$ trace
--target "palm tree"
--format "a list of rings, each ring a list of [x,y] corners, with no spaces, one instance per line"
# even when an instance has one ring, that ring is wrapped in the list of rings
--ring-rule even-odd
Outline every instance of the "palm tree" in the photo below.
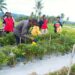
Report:
[[[40,17],[42,8],[43,8],[42,4],[42,0],[35,0],[36,3],[34,9],[35,9],[35,13],[36,13],[38,17]]]
[[[69,17],[68,16],[66,20],[69,21]]]
[[[3,10],[8,8],[6,8],[6,3],[4,1],[6,0],[0,0],[0,10],[3,14],[4,13]]]
[[[35,17],[34,16],[34,13],[32,11],[30,17],[31,18]]]

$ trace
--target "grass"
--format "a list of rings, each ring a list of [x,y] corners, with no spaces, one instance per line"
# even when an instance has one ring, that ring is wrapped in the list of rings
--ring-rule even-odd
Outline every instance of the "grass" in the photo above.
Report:
[[[68,27],[75,28],[75,24],[64,24],[64,26]]]

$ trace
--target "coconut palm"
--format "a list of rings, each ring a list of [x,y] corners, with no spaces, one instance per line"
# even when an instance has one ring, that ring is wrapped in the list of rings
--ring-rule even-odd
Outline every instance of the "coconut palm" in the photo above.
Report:
[[[8,8],[6,8],[6,3],[4,1],[6,0],[0,0],[0,10],[3,14],[4,13],[3,10]]]
[[[41,15],[41,11],[43,7],[42,4],[42,0],[35,0],[36,3],[34,8],[36,13],[38,17]]]

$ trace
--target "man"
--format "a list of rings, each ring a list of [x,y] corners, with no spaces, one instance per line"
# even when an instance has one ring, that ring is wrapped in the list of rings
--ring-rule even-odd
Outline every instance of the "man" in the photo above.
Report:
[[[41,17],[38,23],[38,24],[41,30],[42,24],[43,26],[43,21],[42,17]]]
[[[23,20],[19,22],[19,23],[14,30],[14,34],[16,39],[17,44],[22,43],[24,42],[23,38],[30,38],[26,35],[29,34],[29,30],[32,24],[32,20]]]
[[[59,22],[62,28],[63,24],[63,17],[61,16],[59,20]]]

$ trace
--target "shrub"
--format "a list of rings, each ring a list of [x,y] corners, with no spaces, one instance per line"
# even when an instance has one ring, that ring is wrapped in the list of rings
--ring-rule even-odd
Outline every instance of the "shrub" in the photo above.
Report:
[[[11,45],[15,44],[15,38],[13,34],[14,33],[10,33],[8,34],[4,35],[6,36],[0,37],[0,41],[1,45]]]
[[[33,45],[27,41],[26,45],[25,43],[21,44],[19,44],[19,45],[14,47],[15,41],[15,39],[12,33],[6,34],[6,36],[0,37],[0,44],[2,45],[6,45],[2,48],[0,48],[0,50],[2,54],[0,55],[1,57],[4,56],[3,60],[1,59],[0,63],[1,61],[1,65],[3,61],[3,64],[5,62],[7,65],[7,62],[11,63],[12,61],[10,59],[14,60],[13,59],[10,55],[11,51],[12,52],[15,54],[14,58],[15,59],[14,62],[17,62],[15,61],[19,58],[23,59],[22,58],[29,60],[32,60],[34,58],[40,58],[40,59],[45,55],[47,54],[58,53],[64,54],[70,52],[74,43],[75,43],[75,35],[74,31],[72,32],[71,32],[68,30],[64,30],[61,34],[51,33],[44,35],[38,37],[38,41],[37,41],[36,45]],[[5,61],[7,59],[9,61]],[[13,62],[12,65],[13,64],[14,64]],[[6,55],[6,58],[5,57]]]
[[[0,67],[3,65],[7,65],[9,57],[5,54],[2,52],[0,52]]]

